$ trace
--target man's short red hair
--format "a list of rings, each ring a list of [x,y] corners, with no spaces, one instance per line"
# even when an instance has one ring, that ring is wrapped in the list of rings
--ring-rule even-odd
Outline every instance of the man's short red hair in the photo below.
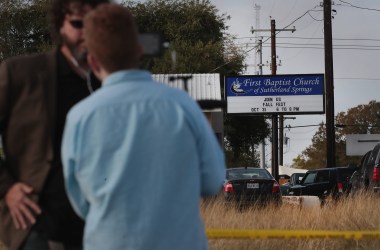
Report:
[[[137,67],[140,54],[138,39],[138,30],[136,24],[132,15],[128,9],[118,4],[102,4],[98,6],[87,15],[84,20],[84,36],[86,45],[89,52],[91,54],[96,58],[107,71],[111,73],[119,70]]]

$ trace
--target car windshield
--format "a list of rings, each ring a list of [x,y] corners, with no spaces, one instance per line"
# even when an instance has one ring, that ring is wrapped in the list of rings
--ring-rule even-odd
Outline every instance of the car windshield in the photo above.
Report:
[[[272,179],[272,176],[264,169],[256,168],[258,169],[252,169],[249,168],[245,169],[228,169],[227,172],[227,176],[226,176],[228,180],[239,179],[250,179],[254,178],[265,179]]]
[[[314,183],[314,181],[316,177],[317,173],[315,172],[309,172],[311,173],[307,173],[303,179],[302,185],[303,184],[307,184]]]
[[[305,173],[296,173],[294,174],[293,175],[293,181],[295,184],[299,184],[305,175]]]
[[[377,158],[377,156],[379,152],[380,148],[380,144],[377,144],[372,151],[369,159],[368,162],[369,165],[374,165]]]

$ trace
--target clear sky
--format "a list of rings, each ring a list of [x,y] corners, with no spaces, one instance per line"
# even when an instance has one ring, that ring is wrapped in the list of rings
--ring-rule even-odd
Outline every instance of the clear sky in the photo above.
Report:
[[[255,34],[251,34],[251,29],[270,29],[270,19],[276,19],[276,29],[295,26],[296,32],[280,32],[277,36],[277,54],[281,63],[277,70],[277,74],[309,74],[324,73],[323,9],[321,5],[323,0],[213,0],[209,1],[215,5],[221,14],[225,13],[232,18],[226,22],[229,27],[228,33],[236,37],[235,42],[247,52],[247,62],[249,66],[244,74],[253,75],[258,69],[254,67],[255,61],[255,53],[252,49],[255,44]],[[380,94],[380,0],[335,0],[332,9],[336,10],[333,15],[332,27],[333,37],[334,85],[335,113],[345,111],[360,104],[367,104],[372,100],[380,100]],[[296,128],[298,126],[317,125],[325,120],[325,115],[292,115],[296,120],[285,119],[285,124],[294,127],[290,129],[285,129],[285,136],[289,138],[289,143],[284,148],[284,165],[290,165],[293,159],[311,144],[311,140],[318,128],[317,126],[301,127]],[[264,44],[263,55],[263,62],[270,61],[270,39]],[[270,67],[263,67],[263,74],[271,74]],[[266,39],[271,33],[262,31],[259,35]],[[271,157],[269,144],[267,152],[267,164]],[[260,6],[260,12],[255,11],[255,5]],[[255,23],[258,15],[259,22]]]

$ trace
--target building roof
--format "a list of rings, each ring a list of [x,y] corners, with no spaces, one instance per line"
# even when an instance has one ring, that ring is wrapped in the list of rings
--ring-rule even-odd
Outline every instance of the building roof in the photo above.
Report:
[[[191,76],[191,78],[187,80],[187,87],[189,95],[193,98],[198,101],[203,100],[215,100],[219,101],[222,100],[220,84],[220,74],[153,74],[153,79],[157,81],[161,82],[173,87],[185,90],[184,83],[183,77]]]

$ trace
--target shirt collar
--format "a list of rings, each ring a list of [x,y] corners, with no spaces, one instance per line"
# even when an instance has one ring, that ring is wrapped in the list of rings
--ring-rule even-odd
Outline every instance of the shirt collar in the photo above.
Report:
[[[109,75],[105,78],[103,82],[103,86],[113,85],[115,84],[124,83],[130,81],[134,81],[132,82],[139,81],[147,81],[152,80],[152,77],[150,72],[145,70],[133,69],[129,70],[123,70],[117,71]]]

